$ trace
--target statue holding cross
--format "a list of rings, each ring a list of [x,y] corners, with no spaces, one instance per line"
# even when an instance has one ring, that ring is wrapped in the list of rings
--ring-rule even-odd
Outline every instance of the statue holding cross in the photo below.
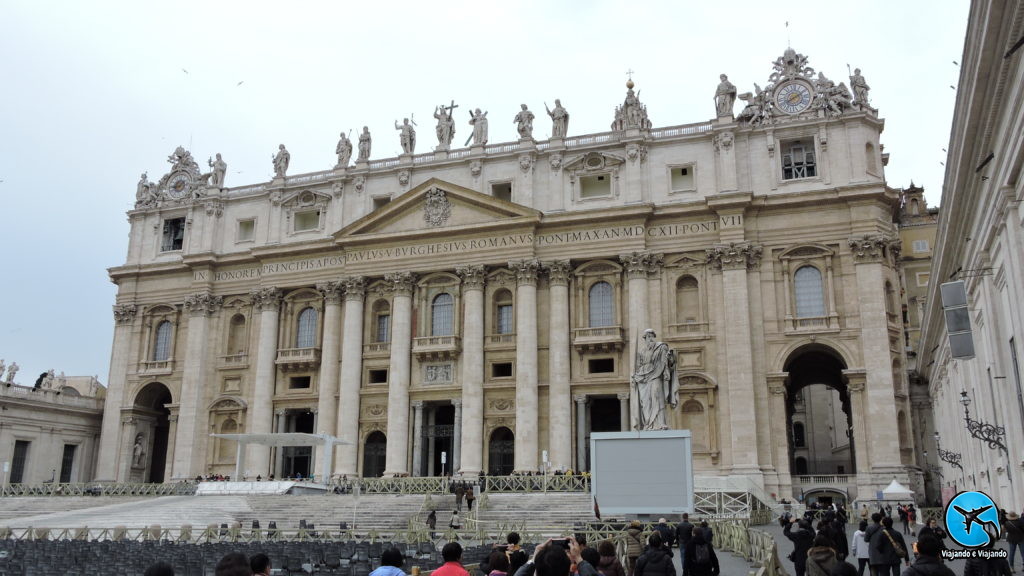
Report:
[[[443,104],[435,108],[434,116],[437,120],[436,132],[439,143],[438,150],[448,150],[455,135],[455,123],[452,116],[454,108],[458,107],[452,100],[450,105],[446,106]]]

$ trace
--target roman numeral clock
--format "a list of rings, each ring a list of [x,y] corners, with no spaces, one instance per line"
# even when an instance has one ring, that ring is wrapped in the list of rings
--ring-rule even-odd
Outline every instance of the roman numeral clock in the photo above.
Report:
[[[785,113],[791,115],[798,114],[804,111],[810,106],[812,98],[812,91],[810,86],[806,83],[796,80],[782,83],[776,91],[775,100],[776,106]]]

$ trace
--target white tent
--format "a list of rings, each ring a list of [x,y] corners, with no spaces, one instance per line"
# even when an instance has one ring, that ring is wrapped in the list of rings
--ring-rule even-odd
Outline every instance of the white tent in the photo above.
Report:
[[[883,499],[888,500],[913,500],[915,493],[905,486],[901,484],[894,478],[890,484],[882,491]]]

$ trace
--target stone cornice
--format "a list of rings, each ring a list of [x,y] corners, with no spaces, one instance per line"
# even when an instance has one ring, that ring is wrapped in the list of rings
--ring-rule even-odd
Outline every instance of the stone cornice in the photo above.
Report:
[[[213,295],[208,292],[193,293],[184,299],[184,309],[192,315],[211,315],[219,310],[223,303],[223,297]]]
[[[526,259],[517,261],[509,261],[508,266],[516,274],[517,285],[536,285],[538,271],[541,265],[537,259]]]
[[[543,267],[548,277],[549,285],[555,285],[566,286],[568,285],[571,268],[569,260],[556,260],[545,263]]]
[[[264,311],[277,310],[282,299],[282,294],[279,288],[273,287],[265,287],[254,290],[250,293],[254,307],[257,307]]]
[[[133,321],[137,312],[137,306],[134,304],[119,304],[113,306],[113,312],[116,324],[127,324]]]
[[[730,243],[726,245],[720,245],[706,250],[708,262],[719,269],[728,270],[744,269],[749,270],[755,270],[759,268],[762,252],[762,246],[744,242],[745,243]]]
[[[384,281],[387,285],[387,289],[396,295],[411,296],[416,280],[416,275],[410,272],[395,272],[385,274]]]
[[[456,267],[456,274],[460,276],[462,280],[463,290],[481,290],[484,288],[486,273],[486,268],[482,265],[469,265]]]

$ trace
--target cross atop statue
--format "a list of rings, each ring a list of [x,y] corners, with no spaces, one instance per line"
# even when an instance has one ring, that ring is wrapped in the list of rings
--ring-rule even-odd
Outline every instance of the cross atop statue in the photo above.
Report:
[[[454,104],[454,100],[451,100],[451,104],[450,105],[446,107],[441,107],[448,111],[448,116],[451,117],[453,112],[454,108],[459,107],[459,105]]]
[[[628,80],[631,80],[632,75],[634,72],[631,68],[626,71]]]

